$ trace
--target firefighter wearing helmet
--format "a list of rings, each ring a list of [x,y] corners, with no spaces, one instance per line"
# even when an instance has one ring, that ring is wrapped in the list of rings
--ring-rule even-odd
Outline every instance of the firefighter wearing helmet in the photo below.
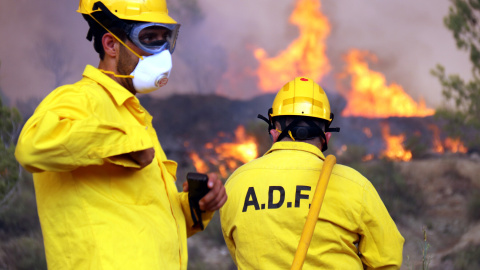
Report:
[[[299,241],[325,159],[324,153],[332,132],[339,131],[339,128],[330,128],[333,118],[329,102],[324,90],[310,78],[298,77],[283,86],[278,92],[268,113],[268,117],[258,116],[268,123],[268,130],[274,143],[270,149],[263,156],[240,167],[230,176],[225,185],[229,199],[221,209],[220,214],[223,235],[231,255],[238,269],[290,269]],[[375,189],[367,179],[354,169],[338,164],[333,166],[323,203],[303,265],[303,269],[380,269],[399,269],[401,265],[404,240]]]
[[[100,60],[97,68],[89,65],[85,68],[82,79],[74,84],[61,86],[50,93],[41,103],[22,129],[15,153],[16,158],[22,166],[33,174],[39,216],[41,224],[47,261],[48,269],[145,269],[187,269],[187,236],[191,236],[207,225],[215,210],[219,209],[227,199],[222,182],[213,174],[208,181],[209,193],[198,202],[203,213],[193,219],[187,192],[178,192],[175,182],[177,164],[166,157],[152,125],[152,117],[140,104],[135,94],[146,93],[161,89],[167,83],[172,65],[171,56],[175,49],[178,32],[180,25],[169,16],[165,0],[80,0],[78,11],[89,24],[87,39],[92,41]]]

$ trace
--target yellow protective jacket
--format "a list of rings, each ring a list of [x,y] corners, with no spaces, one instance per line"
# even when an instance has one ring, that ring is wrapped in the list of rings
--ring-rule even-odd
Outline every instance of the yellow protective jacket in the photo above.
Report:
[[[221,209],[220,214],[223,234],[232,257],[239,269],[290,269],[300,238],[323,164],[324,156],[318,148],[310,144],[301,142],[276,142],[265,155],[242,166],[232,174],[226,184],[226,188],[229,199]],[[303,269],[364,269],[362,263],[369,269],[399,269],[402,261],[403,239],[372,184],[357,171],[342,165],[334,165],[321,210],[304,264]]]
[[[33,174],[39,216],[42,228],[48,267],[50,269],[140,270],[167,269],[187,269],[187,237],[195,233],[190,213],[187,193],[178,193],[175,183],[177,163],[167,160],[152,125],[152,117],[140,104],[137,98],[116,82],[92,66],[86,66],[82,80],[74,84],[59,87],[45,98],[25,125],[19,138],[15,154],[19,163]],[[151,164],[141,170],[135,162],[121,154],[151,148],[155,148],[155,158]],[[205,214],[203,218],[207,222],[212,218],[213,212]]]

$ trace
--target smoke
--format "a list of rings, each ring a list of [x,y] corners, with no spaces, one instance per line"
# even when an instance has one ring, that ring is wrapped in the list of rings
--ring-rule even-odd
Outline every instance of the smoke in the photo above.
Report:
[[[443,98],[441,94],[441,87],[437,79],[430,74],[430,70],[437,64],[445,65],[447,73],[457,73],[466,79],[470,78],[470,65],[467,54],[457,50],[452,33],[443,26],[443,19],[448,13],[450,1],[446,0],[434,0],[416,1],[412,0],[394,1],[371,0],[369,1],[331,1],[323,5],[324,12],[330,19],[332,30],[328,43],[328,53],[336,72],[340,71],[344,64],[340,57],[348,50],[354,48],[371,51],[377,56],[378,62],[371,65],[371,68],[386,75],[387,82],[400,84],[406,92],[416,100],[424,98],[428,106],[434,108],[441,104]]]
[[[0,68],[0,83],[4,92],[12,101],[25,100],[38,97],[43,98],[59,84],[72,83],[82,78],[81,74],[86,64],[90,63],[96,66],[98,62],[98,56],[94,53],[92,45],[86,40],[87,26],[82,17],[76,11],[78,4],[71,1],[57,1],[49,0],[39,1],[17,0],[1,0],[0,15],[0,32],[2,36],[0,50],[0,60],[3,64]],[[53,62],[60,60],[63,64],[55,67]]]
[[[274,56],[287,47],[298,35],[298,29],[289,23],[288,19],[294,7],[295,1],[253,0],[237,1],[193,0],[169,1],[170,14],[182,25],[176,51],[173,55],[173,68],[171,78],[166,88],[151,94],[157,97],[164,97],[174,93],[216,93],[232,98],[249,99],[259,94],[255,72],[258,63],[253,56],[253,48],[264,48],[269,56]],[[442,103],[441,88],[437,80],[428,72],[438,63],[443,64],[449,73],[458,73],[465,78],[469,77],[470,65],[466,54],[457,50],[452,35],[443,25],[443,18],[448,12],[449,0],[401,1],[367,0],[356,1],[337,0],[323,0],[322,11],[329,19],[332,30],[327,42],[327,53],[333,69],[320,84],[332,91],[336,90],[335,74],[341,71],[344,64],[341,56],[351,49],[368,50],[377,55],[378,62],[371,65],[372,69],[384,73],[388,82],[400,84],[416,101],[422,96],[429,107],[435,108]],[[81,74],[86,64],[97,66],[98,58],[91,43],[86,40],[87,26],[81,15],[75,12],[78,7],[78,1],[55,1],[1,0],[0,29],[2,44],[0,48],[0,87],[6,96],[13,101],[45,96],[59,84],[73,83],[81,78]],[[62,64],[69,72],[59,72],[53,68],[45,68],[45,44],[51,43],[58,49],[58,54],[68,62]]]

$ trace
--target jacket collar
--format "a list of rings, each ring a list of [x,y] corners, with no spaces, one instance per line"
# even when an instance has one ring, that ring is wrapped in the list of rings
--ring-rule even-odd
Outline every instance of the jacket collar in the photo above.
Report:
[[[265,155],[277,150],[291,150],[304,151],[313,154],[317,156],[322,160],[326,160],[324,155],[319,148],[311,144],[303,142],[284,141],[280,141],[273,144],[270,150],[265,153]]]
[[[87,65],[83,73],[83,77],[86,77],[96,82],[102,86],[113,98],[117,104],[117,105],[121,106],[127,99],[132,98],[136,99],[136,97],[129,91],[111,78],[103,73],[98,69],[90,65]]]

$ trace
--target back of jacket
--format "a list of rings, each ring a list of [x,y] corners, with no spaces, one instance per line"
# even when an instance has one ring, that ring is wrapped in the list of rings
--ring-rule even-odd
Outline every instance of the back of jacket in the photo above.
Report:
[[[265,155],[237,169],[228,180],[226,187],[229,199],[220,211],[223,233],[232,257],[239,269],[290,269],[323,164],[324,156],[318,148],[310,144],[299,142],[277,142]],[[369,269],[400,269],[404,241],[376,191],[369,181],[355,170],[341,165],[335,165],[328,185],[327,190],[304,265],[303,269],[364,269],[364,265]]]

